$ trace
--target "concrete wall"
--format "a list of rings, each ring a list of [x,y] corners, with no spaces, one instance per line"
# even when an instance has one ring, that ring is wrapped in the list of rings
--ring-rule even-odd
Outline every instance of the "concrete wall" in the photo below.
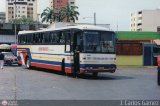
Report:
[[[0,33],[0,43],[14,43],[15,41],[15,36],[13,35],[1,35]]]
[[[143,56],[142,55],[140,56],[122,56],[118,55],[117,57],[116,64],[120,66],[143,66]]]
[[[160,26],[160,9],[157,9],[153,10],[144,10],[136,12],[131,14],[130,23],[130,30],[133,31],[150,31],[157,32],[157,27]]]
[[[142,18],[143,16],[142,21],[142,30],[145,31],[153,31],[157,32],[157,27],[160,26],[160,9],[156,9],[158,10],[153,10],[147,11],[149,10],[144,10],[142,13]]]

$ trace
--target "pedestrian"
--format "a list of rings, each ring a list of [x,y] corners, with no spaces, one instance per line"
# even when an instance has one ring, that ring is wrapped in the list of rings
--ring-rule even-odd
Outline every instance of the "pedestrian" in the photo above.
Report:
[[[0,53],[0,68],[3,69],[4,63],[4,55],[1,51]]]
[[[158,66],[157,69],[157,83],[160,87],[160,56],[158,56],[157,59]]]

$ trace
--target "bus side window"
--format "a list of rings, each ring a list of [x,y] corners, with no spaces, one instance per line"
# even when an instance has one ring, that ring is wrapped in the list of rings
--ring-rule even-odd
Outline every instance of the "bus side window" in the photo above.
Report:
[[[35,35],[35,44],[38,44],[39,42],[39,36],[37,32]]]
[[[70,45],[71,41],[71,35],[70,31],[67,31],[64,33],[66,38],[65,39],[66,44],[69,45]]]
[[[49,34],[47,31],[44,36],[44,43],[46,43],[46,44],[50,43]]]
[[[26,35],[22,35],[22,44],[26,44]]]
[[[18,35],[18,44],[21,44],[21,35]]]
[[[44,44],[44,33],[39,33],[39,39],[38,37],[39,41],[38,43],[40,44]]]
[[[37,35],[33,34],[33,44],[37,43],[36,42],[36,36]]]
[[[50,31],[49,38],[50,43],[54,43],[55,42],[54,39],[54,34],[55,33],[51,32]]]
[[[63,32],[60,32],[60,43],[63,44],[65,43],[65,36]]]
[[[59,44],[60,42],[60,33],[59,32],[55,32],[54,36],[54,40],[56,44]]]

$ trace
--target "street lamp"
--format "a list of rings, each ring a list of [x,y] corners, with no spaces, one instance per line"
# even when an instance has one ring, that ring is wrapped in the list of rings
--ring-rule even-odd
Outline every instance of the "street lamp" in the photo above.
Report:
[[[93,18],[94,20],[94,25],[96,25],[96,13],[94,11],[94,16],[92,17],[83,17],[83,19],[89,18]]]
[[[14,16],[15,24],[15,44],[17,44],[17,32],[16,19],[16,0],[15,0],[14,5],[15,3],[15,14],[14,12],[15,18]]]
[[[39,18],[40,14],[37,14],[37,31],[39,28]]]

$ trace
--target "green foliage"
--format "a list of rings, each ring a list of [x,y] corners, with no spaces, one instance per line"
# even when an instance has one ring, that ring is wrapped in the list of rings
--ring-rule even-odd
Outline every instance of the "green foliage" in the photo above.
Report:
[[[69,22],[73,22],[71,21],[76,22],[74,21],[78,20],[78,18],[79,12],[75,10],[79,8],[76,6],[70,6],[68,3],[67,6],[62,8],[62,19],[65,19],[66,17],[68,23]]]
[[[44,22],[48,22],[52,23],[54,21],[55,17],[55,15],[53,13],[54,10],[48,7],[44,10],[43,11],[42,15],[41,13],[42,23]]]
[[[15,20],[14,19],[14,23],[19,24],[26,24],[27,25],[34,24],[34,22],[32,18],[26,18],[25,16],[21,16],[23,17]]]
[[[78,12],[75,10],[79,8],[76,6],[70,6],[68,3],[67,6],[62,8],[50,8],[48,7],[44,10],[43,11],[41,15],[42,21],[43,22],[49,22],[51,24],[53,22],[61,22],[65,21],[70,22],[76,22],[74,21],[79,19],[78,18],[79,12]]]

